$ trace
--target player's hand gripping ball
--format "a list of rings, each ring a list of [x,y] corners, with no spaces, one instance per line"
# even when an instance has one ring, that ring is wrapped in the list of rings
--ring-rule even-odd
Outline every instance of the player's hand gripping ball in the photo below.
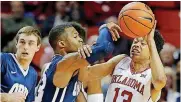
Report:
[[[118,21],[118,23],[121,28],[121,29],[125,35],[132,38],[136,38],[145,36],[150,33],[153,27],[154,27],[155,21],[155,17],[151,9],[150,8],[150,7],[143,3],[139,2],[133,2],[129,3],[123,7],[119,14]]]

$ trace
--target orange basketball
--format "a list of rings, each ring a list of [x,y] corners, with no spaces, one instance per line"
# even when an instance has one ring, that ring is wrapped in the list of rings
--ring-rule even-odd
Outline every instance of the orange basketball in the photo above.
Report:
[[[129,37],[133,38],[142,37],[150,33],[153,27],[155,22],[155,18],[153,13],[149,6],[146,5],[146,4],[139,2],[132,2],[130,3],[129,3],[123,7],[119,14],[118,21],[118,23],[122,30],[124,34],[128,36]]]

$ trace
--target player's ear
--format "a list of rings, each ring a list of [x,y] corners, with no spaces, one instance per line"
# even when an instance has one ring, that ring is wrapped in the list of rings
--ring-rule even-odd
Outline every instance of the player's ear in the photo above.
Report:
[[[40,43],[37,47],[36,52],[39,51],[39,50],[41,46],[41,45]]]
[[[59,40],[57,43],[58,47],[61,49],[65,48],[66,45],[64,41]]]

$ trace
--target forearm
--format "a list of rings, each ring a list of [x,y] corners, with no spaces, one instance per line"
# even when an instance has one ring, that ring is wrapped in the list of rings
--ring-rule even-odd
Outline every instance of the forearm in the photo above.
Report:
[[[1,101],[3,102],[7,102],[8,100],[8,93],[0,93],[1,97]]]
[[[90,57],[88,57],[85,59],[81,58],[78,54],[79,53],[74,53],[66,55],[61,62],[61,64],[59,64],[62,69],[63,64],[64,65],[70,65],[75,64],[74,66],[75,68],[75,65],[80,65],[77,67],[81,68],[79,67],[85,67],[90,64],[92,64],[98,60],[102,59],[103,58],[112,54],[114,47],[113,41],[111,37],[111,35],[107,27],[103,28],[100,31],[99,37],[96,43],[97,44],[91,47],[92,51],[92,54],[91,52]],[[63,69],[65,69],[64,67]]]
[[[77,52],[73,53],[70,53],[65,56],[57,65],[57,67],[56,71],[59,71],[61,69],[63,71],[73,71],[73,72],[78,69],[89,65],[89,63],[83,58],[81,58]]]
[[[105,26],[106,27],[102,27],[99,32],[99,36],[97,40],[96,44],[91,47],[92,49],[92,51],[91,56],[86,58],[87,61],[91,64],[92,64],[96,61],[101,59],[107,56],[111,55],[114,49],[114,44],[110,33],[107,27]]]
[[[156,47],[154,39],[152,42],[151,40],[150,47],[151,61],[151,62],[150,66],[151,64],[152,79],[153,84],[155,89],[158,90],[160,90],[165,86],[166,82],[166,76],[164,70],[164,68],[158,53]]]
[[[76,102],[87,102],[87,101],[83,93],[81,91],[77,97]]]
[[[89,82],[87,82],[88,92],[87,90],[88,95],[93,94],[102,93],[101,83],[101,79],[92,79],[94,80],[89,80]]]
[[[101,79],[106,76],[111,74],[116,66],[126,55],[122,54],[123,55],[118,55],[112,58],[108,61],[104,63],[93,65],[95,66],[90,66],[89,69],[89,73],[90,75],[89,76],[93,75],[94,77],[92,78],[96,77],[94,78],[100,78]]]

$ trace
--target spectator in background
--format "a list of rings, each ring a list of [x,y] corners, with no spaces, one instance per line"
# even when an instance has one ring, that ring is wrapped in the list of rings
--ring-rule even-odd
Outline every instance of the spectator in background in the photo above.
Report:
[[[161,97],[159,102],[176,102],[177,98],[179,97],[179,93],[177,92],[176,91],[176,74],[173,69],[173,68],[166,66],[165,69],[165,73],[167,77],[167,81],[166,85],[163,89],[161,93]],[[179,85],[178,87],[180,87]]]
[[[65,1],[57,1],[55,4],[56,9],[56,13],[53,15],[48,17],[45,21],[43,27],[43,33],[42,31],[43,37],[47,36],[52,27],[56,26],[64,22],[67,22],[71,20],[67,13],[66,8],[67,5]]]
[[[71,21],[75,21],[80,23],[82,24],[86,23],[84,21],[84,13],[83,9],[81,5],[81,2],[75,1],[70,1],[68,5],[68,9],[69,15],[71,19]]]
[[[25,18],[24,13],[24,6],[23,2],[19,1],[12,1],[11,3],[11,7],[12,15],[8,18],[6,18],[2,19],[2,21],[3,29],[2,27],[4,34],[2,36],[2,47],[0,48],[3,48],[7,43],[9,41],[13,40],[13,39],[15,36],[17,31],[21,28],[28,25],[29,26],[36,26],[35,21],[33,19],[26,16]]]
[[[163,65],[166,66],[175,67],[173,66],[174,62],[174,59],[173,54],[176,50],[176,47],[173,45],[169,43],[165,43],[161,52],[160,51],[160,55]]]
[[[119,13],[123,6],[121,3],[123,2],[107,1],[90,1],[88,2],[84,2],[84,10],[86,22],[87,22],[89,26],[93,26],[95,25],[99,26],[103,24],[107,18],[109,18],[111,16],[118,16]]]

